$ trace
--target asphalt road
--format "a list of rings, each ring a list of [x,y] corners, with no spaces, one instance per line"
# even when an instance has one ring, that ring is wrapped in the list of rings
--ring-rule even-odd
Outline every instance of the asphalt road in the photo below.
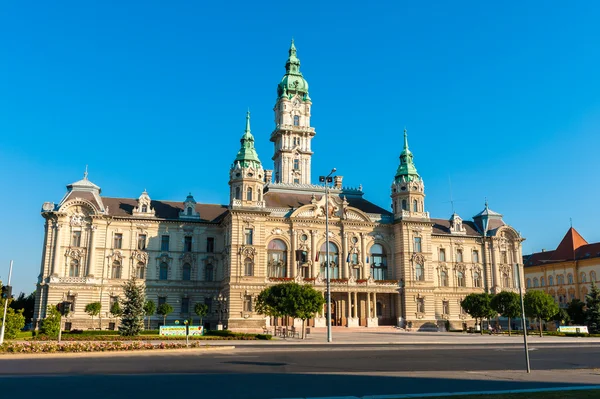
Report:
[[[468,372],[483,370],[523,370],[524,364],[522,347],[505,345],[476,347],[470,346],[415,346],[408,347],[351,348],[345,347],[291,348],[245,348],[227,352],[195,352],[171,354],[161,353],[92,357],[86,356],[19,359],[0,357],[0,385],[2,393],[52,396],[61,397],[84,394],[87,398],[137,397],[154,398],[166,395],[192,395],[204,398],[279,398],[309,396],[373,395],[378,394],[461,391],[528,388],[564,386],[565,382],[549,382],[495,381],[474,379]],[[532,370],[600,368],[600,349],[597,345],[570,347],[539,346],[530,348]],[[393,374],[417,371],[462,372],[465,378],[417,378]]]

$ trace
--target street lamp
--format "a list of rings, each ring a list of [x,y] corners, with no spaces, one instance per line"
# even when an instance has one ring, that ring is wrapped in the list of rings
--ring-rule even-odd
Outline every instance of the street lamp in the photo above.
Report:
[[[227,297],[225,296],[220,292],[217,297],[213,297],[213,300],[217,302],[218,307],[217,311],[218,315],[218,319],[217,330],[222,330],[223,328],[222,318],[224,313],[227,313],[227,309],[226,307],[227,301]]]
[[[333,180],[332,174],[336,172],[336,168],[333,168],[327,176],[320,176],[319,181],[325,185],[325,189],[326,203],[325,207],[326,221],[326,287],[326,302],[327,310],[326,314],[327,332],[327,342],[332,342],[331,319],[331,303],[330,280],[330,270],[329,247],[329,185]]]

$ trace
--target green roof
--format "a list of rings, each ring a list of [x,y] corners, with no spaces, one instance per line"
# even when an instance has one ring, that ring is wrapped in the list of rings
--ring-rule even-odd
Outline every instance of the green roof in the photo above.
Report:
[[[397,170],[395,177],[395,181],[397,182],[401,181],[403,177],[407,181],[417,180],[420,179],[413,161],[413,155],[409,149],[408,146],[407,130],[405,128],[404,133],[404,147],[402,152],[400,156],[400,164]]]
[[[258,168],[262,167],[254,146],[254,138],[251,133],[250,126],[250,111],[248,111],[246,118],[246,127],[245,132],[240,141],[241,143],[241,147],[237,154],[235,159],[234,164],[239,163],[243,167],[251,167]]]
[[[293,38],[291,44],[289,51],[289,56],[286,65],[286,73],[282,79],[278,86],[278,97],[284,97],[291,98],[298,93],[305,100],[310,100],[308,92],[309,87],[307,82],[300,71],[300,61],[297,57],[296,53],[296,49]]]

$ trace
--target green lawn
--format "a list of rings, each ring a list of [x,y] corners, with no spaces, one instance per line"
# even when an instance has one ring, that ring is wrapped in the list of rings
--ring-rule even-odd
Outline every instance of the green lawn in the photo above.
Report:
[[[456,396],[434,397],[429,397],[426,399],[450,399],[448,398],[457,399],[595,399],[600,398],[600,389],[598,390],[583,390],[565,391],[549,392],[529,393],[501,394],[479,395],[466,395]]]

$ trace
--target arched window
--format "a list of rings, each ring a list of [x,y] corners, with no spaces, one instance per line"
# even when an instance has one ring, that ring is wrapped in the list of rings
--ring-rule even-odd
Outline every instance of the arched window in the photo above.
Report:
[[[595,271],[591,271],[590,274],[590,280],[594,282],[597,281],[596,273]]]
[[[563,276],[562,274],[557,276],[557,284],[560,285],[564,285],[564,274]]]
[[[187,216],[192,216],[192,207],[187,207]]]
[[[456,257],[456,261],[459,262],[463,262],[463,254],[462,249],[457,249]]]
[[[120,279],[121,277],[121,264],[119,261],[115,260],[112,265],[112,278],[115,279]]]
[[[424,265],[419,263],[416,263],[415,266],[415,280],[418,281],[424,281],[425,278],[424,273]]]
[[[504,273],[503,276],[503,287],[505,288],[509,288],[511,287],[509,274],[508,273]]]
[[[538,287],[538,280],[537,278],[533,278],[533,287],[536,288]]]
[[[142,205],[142,212],[145,212],[143,213],[147,212],[147,205],[143,204],[145,205]]]
[[[329,265],[330,278],[335,279],[339,278],[339,261],[338,257],[339,253],[338,248],[333,242],[329,242],[329,262],[327,259],[326,247],[326,243],[323,243],[320,249],[319,258],[321,275],[324,279],[326,276],[326,265]]]
[[[473,273],[474,287],[479,288],[481,288],[482,284],[481,279],[481,274],[477,271],[476,271]]]
[[[379,244],[375,244],[371,246],[370,252],[372,261],[371,266],[371,275],[374,280],[385,280],[388,278],[387,273],[387,260],[385,252],[383,246]]]
[[[145,277],[145,264],[142,262],[138,262],[137,267],[136,274],[137,278],[142,279],[146,278]]]
[[[168,264],[164,262],[162,262],[159,267],[159,279],[162,280],[167,280],[168,278]]]
[[[417,200],[413,200],[413,212],[418,212],[418,204]]]
[[[267,269],[268,277],[286,277],[287,273],[287,248],[286,243],[279,239],[275,239],[270,241],[267,247]]]
[[[580,277],[581,283],[586,283],[587,281],[585,272],[581,272]]]
[[[214,268],[212,264],[208,264],[205,268],[205,281],[213,281],[214,279]]]
[[[240,200],[241,198],[240,187],[236,187],[235,190],[235,197],[234,197],[235,199]]]
[[[573,284],[573,276],[570,272],[567,277],[567,280],[569,285]]]
[[[540,277],[540,285],[541,287],[545,287],[546,283],[545,285],[545,277]]]
[[[70,264],[69,272],[69,276],[72,277],[79,277],[79,261],[75,259],[73,259]]]
[[[403,199],[402,202],[402,210],[408,210],[407,202],[406,199]]]
[[[252,259],[248,257],[248,258],[245,259],[244,264],[244,275],[247,276],[253,276],[254,272],[253,267],[253,263]]]
[[[252,190],[253,191],[251,187],[248,187],[247,190],[247,198],[245,198],[249,201],[253,200],[252,199],[253,194]]]
[[[446,271],[444,270],[443,269],[440,273],[440,285],[444,287],[447,287],[448,285],[448,276]]]
[[[526,288],[531,288],[531,281],[532,280],[528,279],[526,281]]]
[[[457,285],[460,287],[465,287],[465,282],[464,273],[460,271],[458,271],[457,274]]]
[[[299,121],[300,117],[297,115],[295,115],[293,119],[293,125],[295,126],[299,126]]]
[[[554,280],[552,276],[549,276],[548,279],[548,286],[553,286],[554,284]]]
[[[472,253],[472,257],[473,263],[479,263],[479,255],[478,251],[473,251]]]
[[[191,280],[191,266],[189,263],[185,263],[183,266],[182,271],[182,280],[187,281]]]

